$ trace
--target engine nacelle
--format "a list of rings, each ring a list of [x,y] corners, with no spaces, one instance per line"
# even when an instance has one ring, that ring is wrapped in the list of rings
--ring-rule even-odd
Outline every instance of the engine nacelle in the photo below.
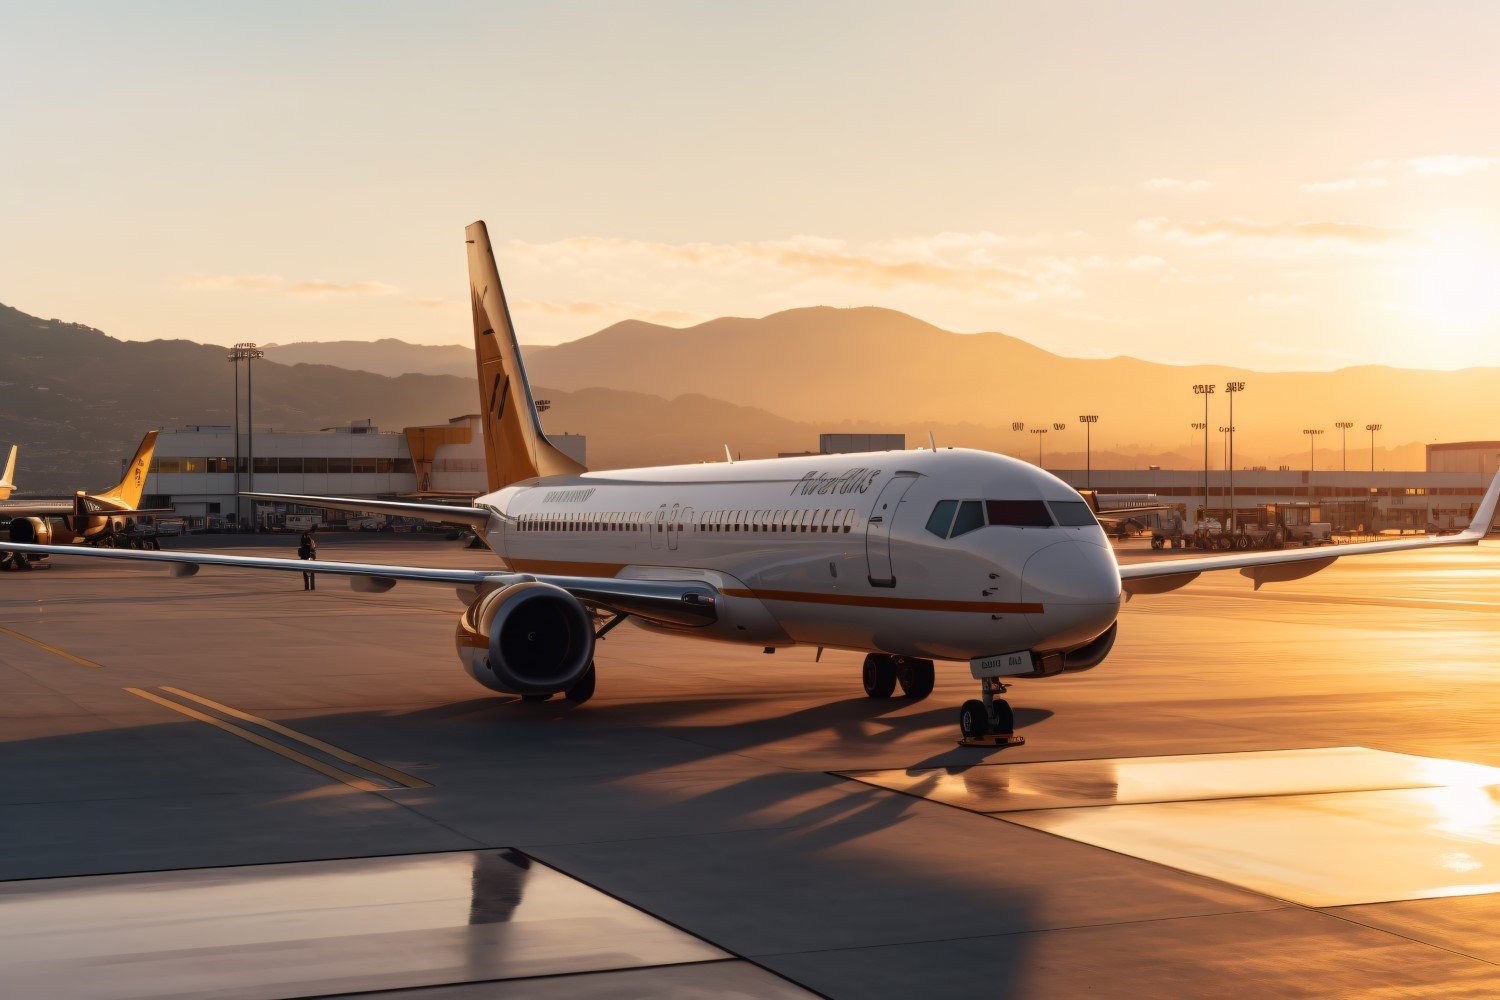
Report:
[[[54,530],[53,522],[49,519],[38,517],[29,517],[14,519],[9,525],[10,541],[21,544],[30,544],[45,545],[62,543],[71,540],[71,534],[64,529]]]
[[[579,601],[566,591],[554,585],[533,581],[511,585],[484,595],[461,616],[455,637],[458,654],[470,676],[489,689],[512,694],[539,694],[566,691],[584,676],[592,662],[595,640],[592,620]]]

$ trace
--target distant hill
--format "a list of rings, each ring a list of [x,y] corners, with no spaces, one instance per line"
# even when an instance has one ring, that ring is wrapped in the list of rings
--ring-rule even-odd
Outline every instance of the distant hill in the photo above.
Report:
[[[629,320],[582,339],[551,348],[528,364],[533,379],[567,391],[596,385],[667,397],[689,391],[766,410],[829,430],[843,422],[924,435],[930,425],[974,425],[972,444],[1022,454],[1034,453],[1035,441],[1010,431],[1013,420],[1037,427],[1064,421],[1066,431],[1049,433],[1047,453],[1083,452],[1079,413],[1099,414],[1093,437],[1095,448],[1131,453],[1201,455],[1201,439],[1189,424],[1204,417],[1194,383],[1218,383],[1208,422],[1215,432],[1210,450],[1218,447],[1217,427],[1229,423],[1223,384],[1233,378],[1250,383],[1236,403],[1237,463],[1281,464],[1253,456],[1296,456],[1308,426],[1327,429],[1319,443],[1319,465],[1324,468],[1339,450],[1338,420],[1384,423],[1383,444],[1500,437],[1500,418],[1489,403],[1500,397],[1500,368],[1449,371],[1408,370],[1369,366],[1330,372],[1257,372],[1218,366],[1172,366],[1130,358],[1086,359],[1062,357],[1001,333],[955,334],[890,309],[817,307],[785,311],[757,319],[721,318],[682,330]],[[1368,462],[1368,434],[1356,429],[1349,442]]]
[[[369,342],[355,341],[306,342],[262,345],[268,359],[285,365],[304,364],[328,365],[389,376],[411,374],[448,375],[466,378],[474,376],[475,366],[473,348],[463,345],[418,345],[395,339],[388,338]],[[542,347],[527,347],[528,358],[547,349]]]
[[[721,459],[725,445],[746,459],[817,448],[819,432],[903,431],[912,447],[934,434],[939,445],[975,447],[1034,459],[1038,443],[1030,427],[1049,426],[1043,445],[1049,468],[1083,466],[1082,411],[1101,415],[1093,436],[1094,467],[1198,468],[1203,438],[1188,425],[1203,414],[1192,383],[1243,377],[1251,386],[1237,403],[1237,465],[1305,466],[1303,426],[1323,426],[1316,463],[1324,470],[1340,465],[1337,419],[1385,423],[1377,464],[1383,468],[1421,468],[1421,440],[1500,438],[1488,401],[1500,397],[1500,369],[1435,372],[1360,367],[1332,373],[1259,373],[1160,365],[1127,358],[1100,360],[1063,358],[1002,334],[958,335],[888,309],[814,309],[788,311],[759,319],[720,319],[681,331],[631,320],[569,344],[524,350],[538,396],[552,399],[546,428],[588,434],[590,465],[596,469]],[[223,348],[184,341],[121,342],[83,325],[37,318],[0,305],[0,447],[21,443],[21,484],[28,491],[62,491],[107,484],[146,428],[232,423],[233,384]],[[384,429],[443,422],[477,407],[470,350],[383,342],[282,345],[256,364],[256,427],[312,430],[368,417]],[[1224,395],[1219,393],[1210,416],[1212,466],[1221,468]],[[1350,468],[1366,468],[1368,436],[1360,429],[1350,435]],[[405,373],[406,367],[455,365],[456,374]],[[339,364],[301,363],[321,357]]]
[[[0,445],[21,444],[20,483],[26,491],[52,491],[105,485],[118,479],[118,457],[128,455],[146,429],[191,424],[227,424],[233,421],[233,375],[223,348],[182,341],[121,342],[83,325],[36,318],[0,305]],[[473,408],[473,377],[416,374],[392,377],[322,365],[285,365],[266,360],[255,363],[255,420],[258,428],[313,429],[367,417],[386,428],[438,422]]]

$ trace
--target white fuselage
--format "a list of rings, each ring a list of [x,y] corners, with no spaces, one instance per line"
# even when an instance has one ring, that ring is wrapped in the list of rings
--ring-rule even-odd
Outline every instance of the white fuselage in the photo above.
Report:
[[[1119,572],[1104,532],[1091,518],[1077,527],[991,524],[944,538],[927,527],[941,501],[1002,501],[1031,516],[1041,503],[1083,504],[1077,492],[1046,471],[1008,457],[973,450],[948,449],[819,456],[588,473],[522,483],[480,498],[476,504],[494,512],[484,536],[492,549],[514,571],[547,574],[703,581],[719,590],[719,621],[693,633],[764,646],[805,644],[933,658],[962,659],[1020,650],[1044,653],[1080,647],[1108,629],[1117,615],[1121,596]]]

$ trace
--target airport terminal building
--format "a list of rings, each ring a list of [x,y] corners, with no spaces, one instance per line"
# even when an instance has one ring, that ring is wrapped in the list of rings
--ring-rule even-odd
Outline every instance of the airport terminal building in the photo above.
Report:
[[[1500,463],[1500,440],[1428,444],[1426,470],[1365,470],[1353,471],[1238,469],[1231,474],[1222,468],[1210,469],[1207,475],[1207,507],[1215,508],[1242,507],[1274,503],[1317,503],[1348,507],[1348,520],[1379,530],[1459,529],[1466,527]],[[1052,470],[1076,489],[1091,487],[1103,494],[1153,495],[1165,503],[1181,505],[1191,516],[1205,504],[1205,471],[1152,469],[1144,470]]]
[[[242,429],[239,444],[240,491],[394,499],[420,497],[465,503],[487,490],[481,417],[472,414],[454,418],[446,424],[384,431],[365,419],[316,431],[255,430],[253,439]],[[227,425],[193,425],[162,431],[145,488],[148,506],[171,507],[192,525],[234,525],[240,518],[263,527],[278,524],[287,513],[317,513],[335,525],[345,519],[340,513],[263,503],[236,497],[234,429]],[[580,435],[551,435],[551,440],[581,463],[586,458],[586,439]]]

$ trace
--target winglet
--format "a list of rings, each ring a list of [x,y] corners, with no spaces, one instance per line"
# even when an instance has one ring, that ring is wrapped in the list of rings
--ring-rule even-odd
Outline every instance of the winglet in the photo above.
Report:
[[[1463,539],[1477,541],[1483,538],[1490,529],[1500,495],[1500,469],[1496,474],[1479,505],[1469,526],[1462,534]]]
[[[18,445],[12,445],[3,474],[0,474],[0,500],[9,499],[15,487],[14,478],[14,472],[18,449]]]

